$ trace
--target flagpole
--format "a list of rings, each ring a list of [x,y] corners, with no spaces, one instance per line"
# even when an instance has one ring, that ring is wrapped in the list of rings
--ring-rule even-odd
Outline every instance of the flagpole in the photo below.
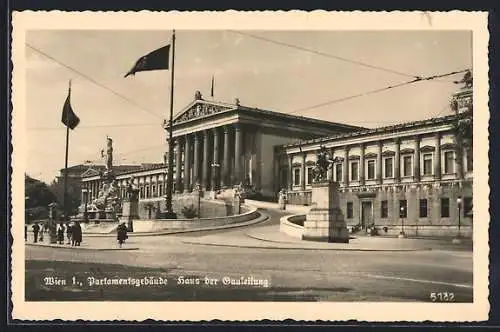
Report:
[[[174,76],[175,54],[175,30],[173,30],[172,35],[172,54],[171,77],[170,102],[170,117],[168,129],[168,158],[167,179],[166,212],[166,219],[175,219],[176,215],[172,208],[172,202],[173,180],[173,150],[174,146],[173,141],[173,109],[174,87]],[[181,167],[178,164],[177,167]]]
[[[68,208],[67,199],[68,201],[68,192],[67,188],[68,184],[67,178],[68,180],[68,174],[67,170],[68,166],[68,161],[69,139],[69,120],[70,112],[66,112],[66,136],[65,157],[65,161],[64,182],[64,211],[65,221],[69,221]],[[71,78],[69,81],[69,87],[68,96],[72,95],[71,94]]]

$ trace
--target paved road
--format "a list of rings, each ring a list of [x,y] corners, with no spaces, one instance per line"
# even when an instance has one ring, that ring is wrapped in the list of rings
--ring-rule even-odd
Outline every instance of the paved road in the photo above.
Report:
[[[26,272],[27,299],[80,300],[88,299],[99,293],[100,299],[117,300],[245,300],[316,301],[320,300],[339,301],[428,301],[432,292],[453,293],[453,302],[472,302],[472,252],[462,251],[364,252],[314,250],[285,250],[221,247],[184,244],[183,240],[215,233],[234,238],[243,238],[246,232],[278,223],[280,214],[269,210],[271,219],[261,224],[242,228],[164,236],[130,238],[127,245],[141,247],[135,251],[104,251],[62,250],[26,246],[27,274]],[[43,276],[64,275],[69,279],[74,275],[83,280],[90,276],[123,277],[148,275],[168,278],[169,286],[160,290],[153,287],[119,289],[108,287],[97,292],[84,287],[85,291],[69,287],[57,288],[44,285]],[[243,285],[221,286],[223,277],[235,280],[243,278],[268,281],[268,287]],[[200,280],[201,285],[177,285],[180,276],[193,281]],[[219,280],[218,285],[204,286],[205,277]],[[107,238],[101,238],[96,241],[114,241]]]

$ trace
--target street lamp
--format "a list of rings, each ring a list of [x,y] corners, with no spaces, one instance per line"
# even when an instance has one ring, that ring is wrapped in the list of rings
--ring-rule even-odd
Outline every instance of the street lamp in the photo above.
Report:
[[[405,237],[404,226],[404,217],[405,207],[403,206],[400,207],[400,212],[401,224],[402,228],[399,236],[400,238],[404,238]]]
[[[462,236],[461,235],[461,212],[462,198],[460,196],[457,198],[458,216],[458,237]]]
[[[82,188],[82,190],[84,201],[84,214],[83,212],[84,222],[87,223],[88,221],[88,212],[87,208],[88,200],[88,195],[90,191],[90,190],[86,188]]]
[[[217,183],[218,178],[217,176],[216,169],[220,167],[220,164],[219,164],[215,162],[211,164],[211,166],[213,170],[213,177],[212,175],[213,181],[213,187],[212,189],[214,193],[216,192],[218,188]]]
[[[200,219],[200,215],[201,201],[201,185],[199,181],[197,181],[194,188],[197,191],[198,195],[198,207],[197,211],[198,219]]]

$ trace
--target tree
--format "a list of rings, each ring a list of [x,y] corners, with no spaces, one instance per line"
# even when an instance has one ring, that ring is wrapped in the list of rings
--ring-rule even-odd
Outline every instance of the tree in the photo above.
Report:
[[[68,210],[70,215],[74,215],[78,212],[78,208],[81,203],[81,187],[80,182],[76,179],[68,177]],[[64,178],[59,177],[50,184],[49,188],[55,196],[57,201],[62,209],[64,209]]]
[[[49,188],[46,183],[39,180],[33,178],[25,174],[25,208],[26,214],[25,216],[28,221],[39,219],[48,218],[48,205],[51,203],[56,201],[56,197],[52,191]]]

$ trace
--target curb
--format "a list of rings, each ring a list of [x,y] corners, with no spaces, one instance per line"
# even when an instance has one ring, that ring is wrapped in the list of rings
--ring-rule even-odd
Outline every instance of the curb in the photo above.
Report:
[[[262,245],[264,246],[254,245],[238,245],[226,244],[194,242],[188,240],[180,241],[185,244],[198,245],[212,246],[221,247],[246,248],[255,249],[263,249],[286,250],[315,250],[338,251],[347,251],[370,252],[406,252],[427,251],[431,251],[431,248],[423,248],[401,249],[381,249],[359,248],[321,248],[293,246],[285,247],[274,246],[270,246]]]
[[[139,248],[137,247],[116,248],[99,248],[79,247],[71,246],[51,245],[46,245],[30,243],[26,243],[25,245],[29,246],[47,248],[53,248],[71,250],[80,250],[101,251],[120,251],[127,250],[125,251],[135,250],[139,250]]]
[[[176,234],[196,232],[205,231],[225,229],[229,229],[234,228],[248,226],[260,223],[270,219],[269,215],[263,212],[258,209],[257,211],[260,215],[256,218],[252,220],[240,223],[237,223],[220,226],[202,228],[175,230],[160,232],[132,232],[128,233],[128,237],[153,236],[158,236]],[[117,235],[114,233],[106,233],[102,234],[98,233],[88,233],[83,235],[87,237],[113,237]]]

